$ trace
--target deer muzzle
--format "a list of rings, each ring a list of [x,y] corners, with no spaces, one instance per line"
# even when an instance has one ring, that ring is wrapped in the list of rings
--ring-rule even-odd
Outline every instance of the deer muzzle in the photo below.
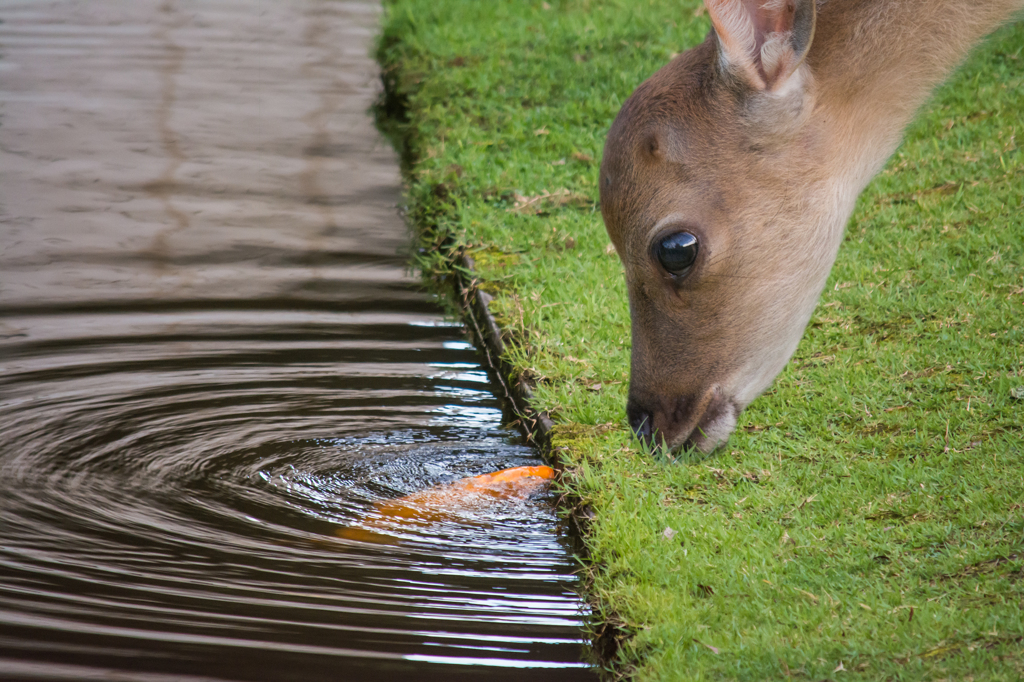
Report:
[[[689,395],[657,396],[631,390],[626,409],[627,419],[636,437],[649,447],[658,447],[670,451],[681,449],[709,453],[726,442],[736,425],[740,407],[716,386],[703,394]]]

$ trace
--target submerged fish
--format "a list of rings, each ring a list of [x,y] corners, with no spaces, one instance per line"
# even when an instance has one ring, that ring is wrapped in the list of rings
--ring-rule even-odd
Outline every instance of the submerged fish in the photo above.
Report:
[[[523,500],[547,489],[556,472],[548,466],[523,466],[458,480],[452,483],[436,486],[399,498],[376,503],[371,513],[356,526],[350,526],[336,530],[337,537],[379,544],[394,544],[399,539],[389,535],[385,531],[410,525],[423,526],[448,521],[458,521],[470,518],[473,512],[480,512],[503,500]]]

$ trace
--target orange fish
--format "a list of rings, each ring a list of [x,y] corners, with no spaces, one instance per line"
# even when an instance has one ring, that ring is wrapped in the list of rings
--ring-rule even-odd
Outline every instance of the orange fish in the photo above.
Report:
[[[357,526],[349,526],[336,531],[337,537],[379,544],[393,544],[399,539],[380,532],[403,525],[424,526],[441,522],[465,519],[467,512],[482,511],[501,500],[524,499],[545,489],[556,473],[549,466],[523,466],[463,479],[451,483],[430,488],[399,498],[376,503],[371,514]]]

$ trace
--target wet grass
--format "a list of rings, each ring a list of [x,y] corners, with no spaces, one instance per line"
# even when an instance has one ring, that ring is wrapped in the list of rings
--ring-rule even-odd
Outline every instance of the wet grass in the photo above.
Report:
[[[568,469],[565,484],[595,515],[587,531],[589,591],[605,639],[616,639],[615,669],[642,679],[1020,679],[1024,672],[1024,265],[1024,22],[1011,23],[978,50],[922,111],[897,154],[861,198],[826,291],[793,361],[770,390],[747,410],[726,449],[709,458],[672,461],[641,452],[623,424],[630,341],[625,289],[618,260],[609,250],[597,205],[596,174],[605,132],[624,98],[674,53],[701,40],[708,27],[693,1],[480,3],[470,0],[390,0],[380,52],[392,103],[408,117],[390,120],[406,151],[410,216],[423,232],[422,263],[439,279],[448,271],[447,249],[464,248],[475,257],[482,286],[496,296],[493,306],[512,343],[508,360],[536,383],[536,402],[557,421],[555,444]]]

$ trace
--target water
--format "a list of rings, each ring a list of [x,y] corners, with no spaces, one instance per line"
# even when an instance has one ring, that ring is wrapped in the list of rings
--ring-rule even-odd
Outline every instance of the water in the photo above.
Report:
[[[375,3],[335,1],[1,1],[0,22],[0,679],[136,680],[381,680],[394,673],[403,679],[572,680],[594,678],[580,662],[582,608],[575,594],[572,555],[549,498],[513,501],[443,523],[395,529],[392,545],[342,540],[336,532],[365,516],[374,503],[466,476],[540,461],[502,425],[502,410],[475,351],[405,270],[408,233],[395,212],[401,189],[394,152],[376,134],[366,112],[378,89],[375,66],[367,57],[378,17]]]

